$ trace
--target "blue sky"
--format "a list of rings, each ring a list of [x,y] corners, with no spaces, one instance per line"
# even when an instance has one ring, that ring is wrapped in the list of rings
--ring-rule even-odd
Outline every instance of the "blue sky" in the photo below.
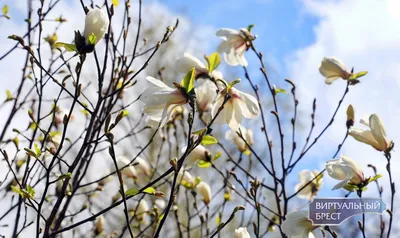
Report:
[[[211,0],[199,1],[186,1],[166,0],[162,2],[178,13],[183,14],[193,21],[194,24],[206,25],[210,25],[216,28],[226,27],[231,28],[237,28],[246,27],[250,24],[256,24],[254,31],[258,36],[256,43],[259,50],[268,55],[273,57],[276,61],[274,65],[275,70],[283,71],[284,57],[296,49],[304,47],[314,41],[313,26],[318,22],[318,18],[309,14],[304,11],[304,4],[298,0],[281,0],[277,1],[271,0],[250,0],[245,3],[240,0],[227,0],[215,1]]]

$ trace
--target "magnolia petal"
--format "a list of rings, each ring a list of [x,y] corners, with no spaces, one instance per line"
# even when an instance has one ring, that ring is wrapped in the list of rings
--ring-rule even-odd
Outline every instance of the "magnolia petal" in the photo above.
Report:
[[[356,140],[374,147],[376,149],[381,151],[382,150],[380,146],[376,140],[375,139],[371,131],[369,130],[365,130],[358,128],[351,128],[349,132],[349,135],[356,139]]]
[[[289,213],[286,215],[286,219],[283,223],[281,227],[283,232],[289,237],[301,235],[310,233],[310,231],[312,228],[312,224],[310,220],[308,218],[308,211],[304,210],[300,210],[302,211],[297,211]]]
[[[243,116],[246,118],[253,118],[257,116],[259,112],[259,110],[258,101],[252,95],[239,91],[238,90],[240,97],[240,102],[239,104],[242,111]]]
[[[341,77],[337,76],[329,76],[331,77],[327,77],[325,80],[325,83],[329,85],[331,84],[339,78]]]
[[[227,28],[220,28],[222,29],[218,29],[216,33],[217,36],[224,40],[226,40],[231,37],[235,36],[240,35],[240,31],[238,30]]]
[[[350,178],[345,180],[344,180],[335,185],[332,189],[332,190],[336,190],[344,187],[351,179]]]
[[[211,113],[213,119],[217,114],[223,104],[224,100],[224,98],[221,94],[217,99],[212,108]],[[228,103],[227,103],[218,115],[216,119],[215,118],[214,123],[221,124],[226,122],[226,107]]]
[[[334,159],[327,161],[327,162],[325,166],[329,176],[335,179],[340,180],[350,179],[351,177],[348,176],[342,168],[342,167],[340,164],[340,159]]]
[[[372,114],[369,119],[369,123],[371,130],[373,136],[378,143],[381,150],[383,151],[387,149],[388,148],[388,144],[386,136],[386,131],[383,123],[380,117],[376,114]]]
[[[206,68],[206,66],[197,58],[188,53],[184,53],[183,57],[178,58],[175,63],[175,67],[176,71],[183,73],[187,73],[188,72],[193,68],[194,68],[197,70],[201,70]]]
[[[240,107],[236,101],[235,100],[232,102],[230,102],[226,104],[227,111],[226,114],[226,121],[231,129],[235,131],[240,127],[240,124],[243,118]]]

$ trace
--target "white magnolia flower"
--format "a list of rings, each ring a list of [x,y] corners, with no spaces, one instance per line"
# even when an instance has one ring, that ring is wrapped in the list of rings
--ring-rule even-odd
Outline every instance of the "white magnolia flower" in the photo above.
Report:
[[[333,190],[341,188],[347,184],[349,182],[356,185],[361,183],[364,179],[364,176],[362,171],[357,163],[353,160],[343,155],[340,157],[342,158],[329,160],[326,164],[326,169],[330,177],[331,177],[338,180],[342,180],[343,181],[334,186]]]
[[[205,80],[201,80],[203,81],[200,85],[195,88],[196,98],[197,105],[199,110],[203,112],[209,110],[217,95],[217,86],[211,81],[207,79]]]
[[[250,238],[250,236],[249,232],[248,232],[246,227],[241,227],[237,229],[235,229],[235,233],[234,238]]]
[[[145,104],[144,111],[150,118],[151,120],[161,122],[161,127],[163,127],[168,120],[172,115],[175,108],[181,105],[186,105],[187,99],[179,89],[174,89],[169,87],[159,80],[149,76],[145,79],[151,84],[142,94],[140,98]]]
[[[316,196],[317,192],[322,188],[323,182],[322,176],[315,179],[314,179],[317,175],[318,177],[319,172],[315,170],[314,171],[306,170],[307,169],[300,171],[299,176],[299,182],[295,187],[296,193],[300,189],[307,184],[309,184],[301,190],[297,195],[298,197],[309,200],[315,196]],[[312,181],[311,183],[309,182]]]
[[[281,227],[283,232],[284,233],[289,237],[315,238],[313,237],[315,237],[312,232],[316,227],[312,225],[312,221],[308,219],[308,211],[302,210],[301,211],[297,211],[289,213],[286,215],[286,219],[283,223]]]
[[[132,178],[136,179],[138,175],[138,174],[134,166],[130,165],[130,160],[126,157],[121,155],[116,158],[117,160],[117,165],[119,170],[121,170],[121,168],[126,167],[121,172],[122,175],[128,177],[128,178]]]
[[[193,176],[187,171],[185,171],[181,170],[178,175],[177,180],[180,184],[189,186],[190,187],[194,187],[195,183],[195,180]]]
[[[211,153],[204,147],[205,146],[199,145],[193,149],[189,154],[185,160],[185,164],[190,165],[192,165],[200,161],[201,160],[205,160],[207,161],[211,155]],[[186,150],[186,148],[182,148],[182,152],[183,154]]]
[[[89,36],[93,33],[96,37],[96,43],[101,40],[106,32],[107,32],[109,24],[109,20],[108,15],[105,8],[100,8],[102,9],[94,9],[89,11],[86,16],[85,21],[84,38],[85,36],[86,43],[88,43]]]
[[[371,114],[368,119],[361,119],[359,122],[369,127],[369,129],[364,129],[356,128],[352,127],[348,133],[355,139],[359,141],[370,145],[379,151],[385,151],[389,149],[392,145],[392,141],[388,140],[386,136],[386,131],[383,122],[380,117],[376,114]]]
[[[195,68],[197,74],[205,73],[208,71],[207,68],[206,64],[205,64],[197,58],[190,54],[186,52],[185,52],[183,56],[177,59],[175,63],[175,70],[181,73],[187,73],[193,68]],[[222,79],[223,77],[222,73],[218,70],[214,70],[211,74],[214,78],[215,79]]]
[[[210,202],[212,198],[212,196],[211,189],[209,185],[203,181],[201,181],[196,187],[197,190],[201,195],[205,204],[208,205]]]
[[[326,84],[330,84],[339,78],[346,79],[348,79],[351,75],[351,74],[347,69],[343,62],[335,57],[324,57],[324,58],[321,63],[319,70],[322,75],[326,78],[325,82]]]
[[[250,145],[251,146],[254,142],[252,129],[247,129],[240,125],[238,130],[237,131],[229,130],[226,134],[226,139],[231,140],[236,144],[239,151],[244,152],[248,149],[246,143]],[[247,141],[245,142],[238,134],[238,133],[242,133],[242,137]]]
[[[154,201],[154,205],[157,209],[162,210],[164,210],[167,204],[166,203],[164,199],[158,199]]]
[[[137,206],[136,213],[136,217],[138,220],[142,220],[147,213],[148,211],[149,213],[150,209],[147,202],[145,201],[147,200],[141,199]]]
[[[220,113],[214,123],[221,123],[226,122],[232,130],[237,131],[243,118],[253,118],[257,116],[259,111],[259,108],[257,100],[249,94],[240,91],[233,87],[231,87],[228,93],[231,97],[228,102],[224,104],[224,107]],[[226,89],[221,91],[214,104],[211,112],[213,119],[223,104],[226,93]]]
[[[242,28],[238,30],[226,28],[222,28],[217,30],[216,35],[222,39],[222,41],[218,47],[218,52],[223,53],[226,62],[230,65],[234,66],[241,65],[247,67],[248,63],[245,57],[245,53],[249,47],[248,42],[249,40],[253,40],[255,39],[246,28]]]
[[[134,160],[133,164],[135,164],[135,167],[138,172],[148,176],[149,175],[151,170],[150,166],[147,161],[140,157],[138,157]]]

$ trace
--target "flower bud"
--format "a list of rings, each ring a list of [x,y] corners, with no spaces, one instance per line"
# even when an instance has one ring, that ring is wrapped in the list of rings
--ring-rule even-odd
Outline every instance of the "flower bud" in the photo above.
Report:
[[[241,227],[237,229],[235,229],[235,233],[234,238],[250,238],[250,234],[248,232],[246,227]]]
[[[202,195],[204,203],[207,205],[209,204],[212,198],[211,190],[210,186],[206,183],[202,181],[197,185],[196,190]]]
[[[101,40],[108,29],[109,24],[109,20],[108,15],[105,8],[100,8],[102,9],[94,9],[89,11],[86,16],[85,20],[85,24],[84,35],[86,43],[89,44],[89,37],[92,33],[96,38],[96,43]]]

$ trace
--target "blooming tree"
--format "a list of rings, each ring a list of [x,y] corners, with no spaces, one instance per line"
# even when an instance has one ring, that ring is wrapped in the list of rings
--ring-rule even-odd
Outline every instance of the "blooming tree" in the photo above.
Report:
[[[385,192],[391,197],[387,212],[380,216],[379,235],[390,237],[393,226],[395,185],[391,169],[391,152],[395,145],[387,134],[382,119],[374,113],[360,121],[367,129],[355,127],[355,110],[351,104],[347,109],[341,104],[352,87],[362,87],[361,78],[368,72],[348,70],[342,61],[334,57],[323,57],[319,70],[328,85],[339,79],[345,89],[330,120],[314,139],[316,99],[313,103],[310,131],[303,142],[296,133],[299,129],[297,87],[303,87],[287,79],[285,87],[279,88],[271,83],[261,51],[257,51],[253,25],[239,29],[219,28],[215,34],[221,41],[219,46],[201,60],[186,51],[172,57],[166,53],[174,50],[172,43],[180,26],[178,19],[174,25],[164,25],[162,34],[148,34],[155,26],[145,29],[142,21],[146,18],[142,1],[95,1],[79,1],[85,18],[84,28],[71,33],[71,39],[57,39],[57,31],[44,37],[42,24],[49,20],[48,15],[60,1],[41,1],[38,6],[29,4],[26,35],[8,35],[9,41],[15,40],[15,47],[0,55],[0,64],[11,64],[6,58],[15,51],[24,52],[22,79],[14,92],[8,90],[1,108],[4,121],[0,136],[1,167],[0,182],[2,208],[0,212],[0,235],[4,232],[8,236],[73,237],[82,235],[116,237],[313,237],[318,233],[324,236],[338,237],[343,234],[336,227],[315,225],[308,217],[308,212],[301,204],[307,204],[320,195],[325,174],[340,182],[329,189],[346,191],[346,196],[363,197],[363,192],[376,183],[380,198],[384,196],[379,179],[384,171],[369,173],[358,165],[359,158],[339,154],[349,136],[382,153],[387,162],[387,174],[390,184]],[[327,134],[339,110],[347,110],[347,123],[343,127],[344,138],[332,158],[326,158],[325,168],[320,171],[310,168],[304,169],[303,159],[319,146],[318,140]],[[243,69],[236,79],[227,77],[220,64]],[[352,224],[362,236],[374,231],[366,226],[366,218],[364,214],[358,224]],[[293,112],[280,110],[280,105],[289,100],[293,102]],[[44,43],[50,46],[50,61],[44,60]],[[260,68],[258,81],[248,70],[252,67]],[[259,62],[248,62],[246,54],[253,54]],[[66,19],[59,17],[54,20],[58,24],[69,24]],[[10,17],[6,5],[3,9],[4,22]],[[269,121],[268,110],[274,119]],[[173,63],[165,64],[164,58]],[[325,83],[316,79],[315,84]]]

